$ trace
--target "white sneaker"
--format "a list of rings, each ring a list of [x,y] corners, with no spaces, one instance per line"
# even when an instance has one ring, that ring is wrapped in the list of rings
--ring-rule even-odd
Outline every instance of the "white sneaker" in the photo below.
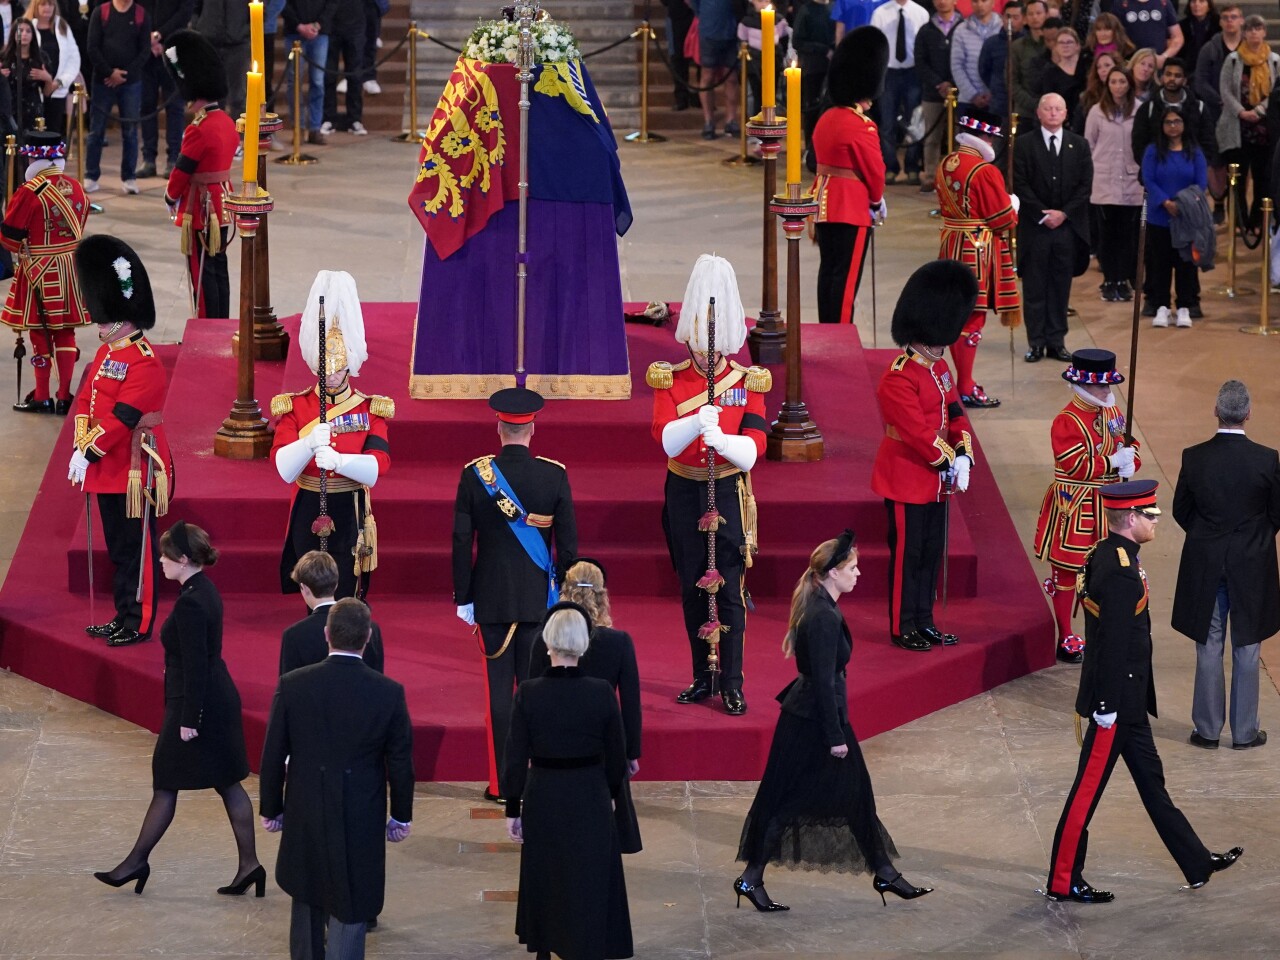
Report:
[[[324,121],[320,127],[319,130],[320,135],[327,137],[334,133],[334,127],[332,123],[328,121]]]
[[[338,81],[335,88],[337,93],[346,93],[348,83],[347,78],[344,77]]]
[[[98,191],[100,187],[98,180],[94,179],[85,179],[82,184],[82,188],[86,194],[94,193]]]
[[[136,180],[127,180],[123,182],[123,193],[130,195],[136,195],[140,193]]]
[[[382,89],[376,78],[363,82],[363,92],[370,95],[377,95],[382,93]]]
[[[1176,314],[1176,327],[1181,328],[1191,328],[1193,324],[1188,308],[1178,308]]]
[[[1168,307],[1161,306],[1158,310],[1156,315],[1152,321],[1152,326],[1158,328],[1166,328],[1170,326],[1170,312]]]
[[[359,136],[364,136],[368,135],[368,130],[360,121],[355,121],[350,124],[349,131],[352,135]]]

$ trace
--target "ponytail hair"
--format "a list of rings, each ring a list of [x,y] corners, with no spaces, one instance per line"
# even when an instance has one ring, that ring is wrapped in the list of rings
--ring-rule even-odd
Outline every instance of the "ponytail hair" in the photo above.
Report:
[[[795,636],[810,601],[822,587],[821,581],[832,569],[845,562],[856,549],[856,539],[851,531],[846,530],[840,537],[822,542],[812,552],[807,569],[797,582],[793,591],[787,632],[781,644],[785,659],[793,656]]]

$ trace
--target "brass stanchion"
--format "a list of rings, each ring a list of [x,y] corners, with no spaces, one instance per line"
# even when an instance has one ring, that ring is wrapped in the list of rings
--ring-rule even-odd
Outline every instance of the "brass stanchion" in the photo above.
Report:
[[[76,148],[76,166],[77,172],[76,179],[83,185],[85,177],[85,154],[86,148],[85,111],[87,103],[87,92],[83,84],[77,82],[73,84],[72,92],[73,104],[73,117]],[[90,214],[98,214],[103,212],[102,206],[90,200],[89,207]]]
[[[1239,329],[1243,333],[1264,336],[1280,334],[1280,327],[1271,327],[1270,322],[1270,298],[1271,222],[1273,210],[1273,202],[1271,198],[1263,198],[1262,203],[1263,228],[1260,245],[1261,253],[1261,301],[1258,326],[1243,326]]]
[[[419,128],[418,114],[419,110],[417,91],[417,43],[419,39],[430,39],[430,34],[418,28],[417,21],[410,22],[408,34],[409,38],[407,72],[407,90],[409,102],[409,127],[400,134],[389,139],[396,142],[420,144],[426,133]]]
[[[747,127],[747,116],[748,64],[750,60],[750,49],[747,43],[743,42],[740,47],[739,59],[740,63],[740,85],[739,107],[740,147],[739,154],[721,161],[725,164],[733,166],[759,164],[762,159],[748,154],[747,145],[748,136]]]
[[[624,138],[629,142],[645,143],[652,142],[665,142],[667,138],[650,132],[648,120],[649,90],[649,44],[657,39],[649,21],[645,19],[640,27],[632,33],[631,37],[639,36],[642,42],[641,61],[641,98],[640,129],[629,134]]]
[[[1231,299],[1254,294],[1254,290],[1237,286],[1236,281],[1236,260],[1237,208],[1237,194],[1236,190],[1241,166],[1237,163],[1228,164],[1229,178],[1226,221],[1228,225],[1228,242],[1227,255],[1228,277],[1227,283],[1214,288],[1213,292]]]
[[[15,135],[10,134],[5,137],[5,151],[7,167],[5,198],[6,206],[12,198],[15,188],[17,146]]]
[[[318,162],[317,158],[301,153],[302,139],[301,96],[303,50],[301,41],[295,39],[289,54],[289,59],[292,63],[293,75],[292,117],[293,125],[293,135],[292,152],[288,156],[276,158],[275,162],[292,166],[310,165]]]
[[[955,149],[955,125],[956,119],[955,115],[958,104],[958,90],[955,86],[951,86],[948,91],[945,102],[947,119],[947,154],[953,153]]]

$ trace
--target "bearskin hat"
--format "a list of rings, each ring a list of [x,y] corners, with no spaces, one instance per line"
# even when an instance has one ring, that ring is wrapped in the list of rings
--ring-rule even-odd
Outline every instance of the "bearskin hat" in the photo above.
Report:
[[[929,345],[949,345],[957,340],[977,301],[978,287],[973,271],[956,260],[940,259],[927,262],[916,270],[905,283],[894,310],[891,331],[894,342],[903,347],[914,341]]]
[[[176,32],[167,40],[165,48],[165,60],[178,85],[181,95],[187,103],[198,100],[223,101],[228,95],[229,88],[225,66],[215,47],[202,35],[194,30],[184,29]],[[264,69],[260,63],[257,69]]]
[[[155,323],[155,305],[147,271],[136,252],[125,242],[111,235],[99,234],[84,237],[77,245],[74,257],[82,299],[94,323],[104,325],[125,322],[143,330],[151,329]]]
[[[889,60],[889,45],[884,33],[876,27],[864,26],[852,31],[844,37],[832,56],[828,72],[828,93],[833,106],[854,106],[859,100],[875,100],[883,94],[885,76]]]

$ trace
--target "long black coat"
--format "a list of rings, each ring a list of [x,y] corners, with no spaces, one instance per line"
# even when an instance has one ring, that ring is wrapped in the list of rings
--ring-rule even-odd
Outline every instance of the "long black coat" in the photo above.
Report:
[[[331,604],[326,604],[311,611],[309,615],[286,629],[282,636],[279,670],[280,674],[325,660],[329,656],[328,644],[323,634]],[[377,623],[373,623],[370,639],[364,650],[363,659],[368,666],[380,673],[384,673],[384,655],[381,631]]]
[[[385,832],[390,782],[390,816],[400,822],[411,822],[414,781],[411,726],[403,687],[351,656],[333,655],[322,662],[292,671],[280,677],[266,734],[260,778],[260,813],[268,819],[284,815],[284,828],[276,866],[276,881],[290,896],[346,923],[362,922],[378,915],[383,907],[385,879]]]
[[[1233,645],[1256,644],[1280,631],[1280,571],[1277,564],[1276,536],[1280,526],[1280,458],[1276,450],[1257,443],[1240,434],[1217,433],[1211,440],[1185,449],[1173,503],[1173,516],[1186,533],[1172,610],[1172,627],[1200,644],[1206,641],[1219,584],[1225,577],[1230,601],[1230,632]]]
[[[1064,127],[1061,132],[1058,147],[1061,160],[1061,203],[1056,205],[1049,200],[1053,196],[1052,165],[1048,149],[1038,127],[1033,127],[1019,137],[1014,156],[1014,191],[1020,199],[1018,240],[1020,261],[1041,255],[1041,242],[1052,230],[1039,223],[1046,209],[1060,209],[1067,215],[1067,222],[1057,229],[1068,229],[1075,235],[1077,254],[1072,275],[1077,276],[1087,269],[1090,238],[1090,201],[1093,176],[1093,166],[1088,141]]]
[[[783,711],[818,722],[828,748],[846,743],[845,727],[849,724],[845,670],[851,657],[852,641],[848,626],[835,601],[825,589],[817,591],[807,605],[795,638],[794,653],[799,676],[778,695]]]
[[[456,498],[452,552],[454,599],[457,605],[473,604],[476,623],[541,622],[547,608],[548,574],[535,565],[510,529],[509,521],[469,465],[462,469]],[[556,565],[558,580],[577,555],[577,532],[571,493],[565,469],[557,463],[533,456],[527,447],[513,444],[504,446],[495,461],[527,513],[554,518],[550,526],[540,530]]]

